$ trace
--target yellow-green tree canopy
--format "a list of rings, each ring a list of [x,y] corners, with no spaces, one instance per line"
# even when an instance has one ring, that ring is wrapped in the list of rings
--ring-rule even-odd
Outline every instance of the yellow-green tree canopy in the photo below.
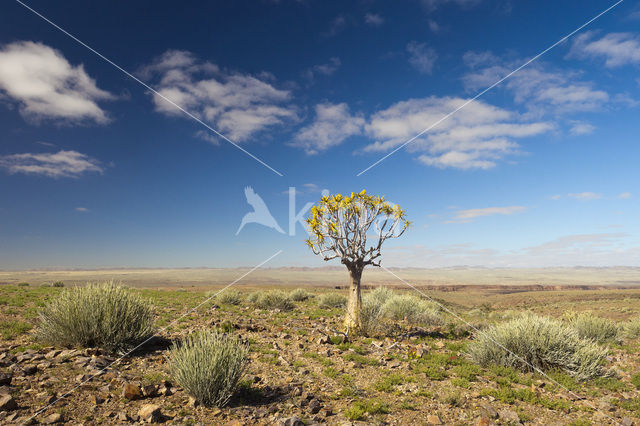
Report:
[[[322,197],[319,203],[312,207],[309,217],[306,221],[309,227],[310,237],[305,241],[315,254],[323,256],[325,261],[338,258],[349,268],[363,269],[366,265],[380,266],[381,246],[386,239],[400,237],[411,223],[405,218],[405,211],[398,206],[390,203],[382,197],[368,195],[364,189],[358,193],[351,193],[350,197],[339,194]]]

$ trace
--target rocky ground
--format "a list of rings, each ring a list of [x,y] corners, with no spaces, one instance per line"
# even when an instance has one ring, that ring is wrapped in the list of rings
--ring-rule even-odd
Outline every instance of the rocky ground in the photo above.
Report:
[[[107,355],[96,349],[79,349],[43,346],[34,341],[32,327],[37,325],[36,313],[47,298],[54,296],[61,289],[0,286],[0,424],[116,424],[158,422],[170,424],[398,424],[463,424],[480,425],[503,424],[574,424],[635,424],[640,421],[640,394],[633,376],[640,371],[638,356],[639,341],[627,341],[611,348],[609,359],[612,376],[580,384],[560,372],[552,372],[549,377],[497,367],[484,369],[473,364],[464,356],[464,349],[471,336],[467,327],[449,318],[452,324],[439,328],[426,329],[401,327],[391,337],[346,339],[339,332],[342,311],[338,309],[320,309],[314,300],[296,303],[295,310],[288,312],[261,310],[246,302],[236,306],[208,304],[173,323],[175,319],[204,299],[204,292],[143,290],[157,308],[160,335],[138,352],[122,359]],[[239,335],[250,344],[251,363],[238,391],[227,406],[222,409],[199,406],[169,377],[166,367],[166,349],[189,330],[215,328]],[[636,298],[629,302],[640,306]]]

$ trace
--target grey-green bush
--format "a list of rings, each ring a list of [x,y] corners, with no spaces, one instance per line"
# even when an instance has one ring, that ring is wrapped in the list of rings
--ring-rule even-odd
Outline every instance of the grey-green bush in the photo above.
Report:
[[[264,309],[279,309],[282,311],[286,311],[294,309],[294,304],[291,300],[286,292],[279,290],[269,290],[271,291],[261,292],[255,303],[259,308]]]
[[[246,299],[249,303],[253,303],[255,304],[260,297],[263,292],[261,291],[256,291],[249,293],[246,298]]]
[[[576,330],[561,321],[528,313],[502,324],[494,325],[479,333],[466,349],[471,359],[482,366],[487,366],[491,364],[513,367],[523,371],[534,371],[533,367],[542,370],[560,369],[580,381],[603,375],[607,350],[591,340],[581,338]]]
[[[60,281],[56,281],[52,283],[52,287],[65,287],[64,282]]]
[[[385,287],[379,287],[371,292],[366,293],[363,297],[361,311],[361,333],[367,336],[372,336],[382,331],[386,327],[383,321],[384,315],[382,307],[387,300],[393,296],[393,292]]]
[[[135,347],[153,334],[154,330],[153,326],[154,316],[150,304],[128,289],[112,282],[98,284],[90,284],[85,287],[77,287],[63,291],[60,295],[45,306],[40,313],[37,335],[40,340],[50,344],[81,347],[99,347],[110,353],[124,352]]]
[[[343,295],[336,293],[328,293],[318,296],[318,306],[322,308],[338,308],[345,307],[347,303],[347,297]]]
[[[632,318],[624,324],[623,328],[625,337],[633,339],[640,337],[640,318]]]
[[[306,290],[301,288],[300,288],[293,290],[288,296],[292,299],[290,300],[301,302],[301,301],[305,301],[313,297],[314,297],[314,295]]]
[[[243,296],[241,292],[234,289],[226,289],[219,293],[215,298],[218,303],[232,305],[238,305],[242,302]]]
[[[248,348],[234,337],[207,331],[193,333],[187,336],[180,345],[174,345],[168,354],[168,360],[169,370],[173,379],[199,402],[206,406],[213,406],[222,407],[228,402],[242,376],[248,362]]]
[[[411,324],[438,325],[442,325],[443,323],[438,305],[432,302],[427,301],[412,295],[405,294],[403,295],[394,295],[387,299],[382,307],[383,315],[389,318],[397,321],[404,320]]]
[[[590,339],[601,343],[618,341],[621,330],[617,323],[609,319],[596,316],[590,313],[583,313],[577,314],[573,313],[565,316],[569,325],[575,329],[582,338]]]

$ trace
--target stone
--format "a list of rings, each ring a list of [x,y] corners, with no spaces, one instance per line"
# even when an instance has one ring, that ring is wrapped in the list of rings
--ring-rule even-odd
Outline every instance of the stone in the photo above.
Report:
[[[23,368],[23,374],[27,376],[35,375],[38,369],[37,366],[33,365],[28,365],[24,367]]]
[[[153,397],[157,395],[158,391],[158,386],[156,385],[150,384],[152,385],[146,385],[142,387],[142,392],[145,397]]]
[[[441,342],[443,341],[439,341],[435,343],[436,348],[437,348],[441,349],[445,347],[445,343]]]
[[[476,426],[489,426],[493,424],[491,420],[489,418],[485,417],[481,417],[476,423]]]
[[[94,405],[98,405],[103,403],[105,400],[103,397],[97,394],[91,394],[90,398],[90,402]]]
[[[309,410],[312,414],[316,414],[321,410],[322,406],[322,405],[319,400],[314,398],[309,403],[309,407],[308,405]]]
[[[118,413],[117,416],[116,416],[118,420],[125,422],[129,421],[129,417],[125,412],[122,412]]]
[[[507,409],[504,409],[499,411],[499,415],[500,419],[504,420],[504,421],[518,424],[520,423],[520,419],[518,415],[515,411]]]
[[[483,415],[491,419],[495,419],[498,418],[498,413],[491,405],[487,404],[480,404],[478,407]]]
[[[622,426],[633,426],[635,425],[634,421],[630,418],[628,417],[624,417],[621,422]]]
[[[45,359],[50,360],[56,358],[61,352],[61,350],[52,350],[45,354]]]
[[[161,410],[159,406],[154,404],[146,404],[138,411],[138,415],[142,421],[149,423],[154,423],[159,422],[162,418]]]
[[[295,416],[292,416],[292,417],[281,419],[279,423],[277,424],[280,426],[303,426],[304,424],[301,419]]]
[[[124,386],[123,391],[123,395],[126,399],[130,400],[134,400],[142,398],[143,395],[139,386],[131,383],[126,383]]]
[[[17,408],[17,404],[15,400],[12,395],[6,394],[0,396],[0,411],[9,411],[14,410]]]
[[[195,397],[191,396],[189,396],[188,401],[188,405],[195,408],[195,407],[199,406],[199,403]]]
[[[426,417],[427,424],[436,425],[442,425],[442,422],[438,414],[431,414]]]
[[[5,385],[11,385],[12,375],[8,373],[0,373],[0,386]]]
[[[53,424],[58,423],[62,421],[62,415],[59,413],[52,413],[44,419],[43,418],[43,423],[46,424]]]

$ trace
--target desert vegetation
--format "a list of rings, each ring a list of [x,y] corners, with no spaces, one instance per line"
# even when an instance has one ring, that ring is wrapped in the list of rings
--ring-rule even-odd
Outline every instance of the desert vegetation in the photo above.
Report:
[[[593,292],[575,290],[559,302],[549,303],[544,292],[519,293],[469,298],[465,294],[403,291],[382,287],[363,291],[361,333],[343,334],[344,290],[235,289],[228,297],[216,297],[183,318],[179,317],[217,291],[139,290],[109,283],[72,288],[29,286],[0,286],[0,328],[4,340],[0,346],[0,377],[9,391],[1,417],[4,423],[23,422],[58,397],[77,387],[67,398],[38,414],[35,420],[113,424],[144,422],[226,424],[234,420],[246,424],[293,424],[297,421],[336,424],[347,422],[383,423],[474,423],[485,421],[507,424],[520,423],[602,424],[629,423],[640,416],[640,377],[637,309],[640,290]],[[115,354],[131,347],[157,329],[159,335],[117,363]],[[100,340],[86,330],[107,329],[109,338]],[[465,322],[448,314],[454,310]],[[67,327],[73,332],[55,335]]]

